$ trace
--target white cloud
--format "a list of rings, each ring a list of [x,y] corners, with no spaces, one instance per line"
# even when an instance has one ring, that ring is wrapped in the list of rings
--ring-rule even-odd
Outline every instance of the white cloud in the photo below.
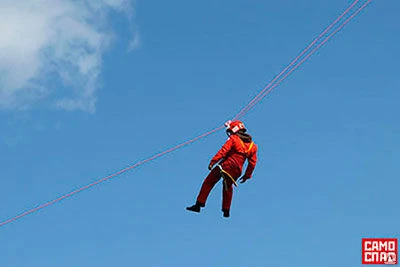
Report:
[[[27,108],[39,100],[51,96],[55,98],[54,102],[56,106],[70,110],[82,110],[91,112],[95,111],[96,91],[100,85],[99,78],[101,71],[103,54],[109,46],[113,37],[111,28],[108,21],[110,11],[121,12],[131,21],[133,14],[132,2],[128,0],[83,0],[79,1],[71,0],[0,0],[0,109],[20,109]],[[129,49],[139,46],[140,40],[136,33],[130,45]],[[54,81],[60,79],[68,90],[57,90]]]

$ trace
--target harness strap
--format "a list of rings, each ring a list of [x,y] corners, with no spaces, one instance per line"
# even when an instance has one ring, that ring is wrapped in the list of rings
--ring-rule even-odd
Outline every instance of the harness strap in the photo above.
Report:
[[[254,142],[251,142],[251,143],[247,152],[248,154],[250,152],[254,144]]]
[[[235,180],[229,173],[224,170],[223,170],[222,166],[218,164],[219,165],[217,165],[220,170],[220,172],[224,179],[224,183],[227,176],[233,183],[236,187],[238,186]]]
[[[245,151],[246,157],[248,157],[248,155],[252,148],[254,144],[254,142],[251,142],[248,149],[246,150],[248,151],[246,151],[244,142],[240,139],[239,139],[241,143],[243,148]]]

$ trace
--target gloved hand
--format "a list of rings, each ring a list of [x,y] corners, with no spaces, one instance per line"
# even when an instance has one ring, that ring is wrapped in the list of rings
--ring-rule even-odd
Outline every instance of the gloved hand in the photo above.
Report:
[[[244,183],[250,178],[243,176],[239,179],[240,183]]]
[[[213,166],[212,164],[209,164],[208,169],[211,170],[212,170]]]

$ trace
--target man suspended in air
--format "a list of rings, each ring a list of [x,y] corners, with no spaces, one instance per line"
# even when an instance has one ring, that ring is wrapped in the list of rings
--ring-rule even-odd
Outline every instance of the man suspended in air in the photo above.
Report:
[[[204,180],[196,201],[194,205],[186,208],[187,210],[195,212],[200,212],[201,208],[205,207],[206,201],[211,190],[220,179],[223,178],[222,206],[223,216],[225,217],[229,217],[233,193],[233,184],[237,185],[236,182],[241,175],[243,166],[247,158],[248,164],[245,173],[240,179],[241,183],[242,183],[251,178],[257,162],[257,146],[252,140],[252,136],[245,132],[247,131],[244,125],[241,121],[229,121],[225,123],[226,131],[229,137],[227,141],[211,160],[208,169],[212,170]]]

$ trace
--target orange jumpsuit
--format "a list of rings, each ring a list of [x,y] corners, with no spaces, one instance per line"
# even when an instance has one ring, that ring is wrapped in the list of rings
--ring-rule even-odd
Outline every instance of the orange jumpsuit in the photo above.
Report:
[[[241,176],[243,166],[246,160],[248,160],[248,165],[243,177],[246,179],[250,179],[255,168],[257,160],[257,146],[252,142],[243,142],[240,137],[233,133],[222,147],[210,161],[210,165],[213,166],[219,162],[219,163],[223,170],[229,174],[235,181]],[[221,178],[221,172],[219,167],[214,167],[212,170],[203,182],[201,189],[197,198],[198,203],[204,206],[210,192],[215,185]],[[233,182],[229,179],[225,179],[225,185],[223,189],[223,193],[222,210],[229,211],[231,205],[233,193]]]

